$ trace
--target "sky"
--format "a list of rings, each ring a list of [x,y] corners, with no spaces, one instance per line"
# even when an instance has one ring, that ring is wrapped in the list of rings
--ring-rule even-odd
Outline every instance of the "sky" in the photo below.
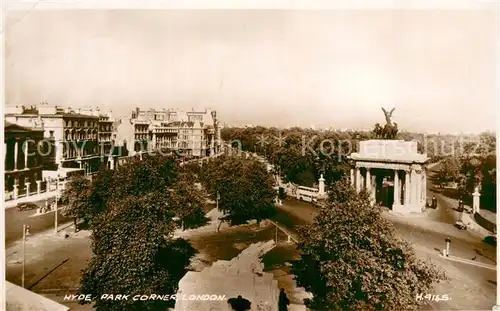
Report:
[[[42,101],[69,107],[99,106],[111,109],[115,115],[125,115],[135,107],[147,108],[216,109],[221,122],[270,126],[316,126],[340,128],[371,128],[373,124],[386,122],[381,107],[388,109],[395,107],[393,118],[401,130],[425,132],[478,132],[497,129],[499,82],[498,14],[492,10],[236,10],[33,10],[28,13],[24,11],[11,11],[6,14],[5,79],[6,104],[35,105]]]

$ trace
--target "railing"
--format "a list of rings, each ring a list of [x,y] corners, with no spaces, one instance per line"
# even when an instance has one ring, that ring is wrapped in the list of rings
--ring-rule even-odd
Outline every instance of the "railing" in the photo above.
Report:
[[[291,232],[277,223],[277,222],[270,220],[269,221],[276,227],[277,231],[278,229],[287,235],[288,241],[286,242],[290,242],[292,241],[298,244],[299,243],[298,239],[295,234]],[[278,243],[277,238],[277,233],[276,236],[276,244]]]
[[[30,184],[30,189],[28,194],[26,187],[22,188],[18,188],[17,195],[16,197],[15,192],[16,191],[5,191],[4,202],[6,202],[17,201],[17,200],[42,194],[48,192],[47,187],[47,182],[45,181],[41,181],[40,184],[40,191],[39,191],[37,183]]]
[[[496,228],[496,224],[483,217],[483,216],[478,213],[475,213],[474,215],[474,219],[476,222],[478,224],[485,229],[491,232],[495,232]]]

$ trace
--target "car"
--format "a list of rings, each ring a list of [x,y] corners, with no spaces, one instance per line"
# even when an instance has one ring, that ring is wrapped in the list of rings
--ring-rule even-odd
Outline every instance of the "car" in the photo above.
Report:
[[[19,211],[22,211],[36,209],[39,207],[35,204],[30,202],[25,202],[27,203],[21,203],[16,206]]]
[[[496,236],[486,236],[483,241],[485,243],[496,247],[497,243],[497,239]]]
[[[455,227],[461,230],[466,230],[467,228],[467,226],[460,220],[459,220],[455,223]]]

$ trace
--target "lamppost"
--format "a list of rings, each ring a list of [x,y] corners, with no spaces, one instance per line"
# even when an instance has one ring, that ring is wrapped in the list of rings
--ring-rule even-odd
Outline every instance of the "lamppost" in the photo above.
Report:
[[[25,247],[26,237],[30,235],[30,226],[28,225],[23,225],[23,232],[22,251],[22,286],[24,289],[25,285]]]
[[[59,184],[60,176],[58,173],[57,178],[56,190],[55,203],[55,217],[54,221],[55,221],[54,235],[57,235],[58,229],[58,208],[59,190]]]
[[[445,241],[446,243],[446,255],[448,258],[449,254],[451,240],[450,237],[446,237]]]
[[[217,192],[216,201],[216,206],[218,212],[219,210],[219,203],[220,195],[218,191]]]

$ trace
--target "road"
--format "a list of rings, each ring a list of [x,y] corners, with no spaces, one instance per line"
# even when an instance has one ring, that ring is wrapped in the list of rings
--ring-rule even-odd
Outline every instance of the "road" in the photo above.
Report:
[[[496,297],[496,271],[473,265],[450,261],[442,258],[439,253],[445,246],[445,237],[451,237],[450,255],[459,257],[491,265],[496,265],[496,248],[482,242],[481,238],[474,234],[466,231],[460,231],[453,226],[454,220],[457,216],[448,202],[436,196],[440,204],[438,209],[431,211],[422,217],[414,218],[383,213],[387,218],[391,220],[400,236],[411,243],[419,256],[429,258],[437,265],[444,268],[448,275],[453,279],[449,282],[437,285],[435,295],[449,294],[454,300],[447,302],[433,302],[427,305],[428,310],[437,309],[445,310],[452,309],[461,309],[476,310],[491,309]],[[292,231],[296,231],[296,226],[312,222],[317,213],[316,208],[310,204],[292,199],[285,200],[273,219]]]
[[[5,209],[5,237],[6,249],[16,241],[22,238],[22,231],[23,225],[29,225],[31,234],[39,233],[52,227],[54,227],[55,223],[54,211],[49,212],[41,215],[36,215],[37,211],[36,209],[27,211],[18,211],[16,208]],[[63,216],[59,210],[58,215],[58,225],[64,225],[72,220]],[[40,206],[45,206],[45,200],[34,202],[32,202]],[[49,199],[49,204],[53,203],[54,198]]]

